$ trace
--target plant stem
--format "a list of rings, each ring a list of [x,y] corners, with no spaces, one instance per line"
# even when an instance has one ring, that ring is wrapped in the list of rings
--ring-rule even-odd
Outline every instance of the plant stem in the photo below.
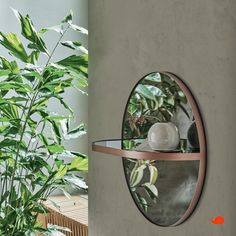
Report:
[[[36,92],[33,96],[33,97],[30,103],[28,111],[26,115],[26,119],[25,119],[24,123],[20,137],[20,138],[17,149],[15,161],[13,169],[12,176],[10,183],[10,191],[9,200],[11,201],[12,194],[12,190],[14,182],[15,176],[16,171],[19,157],[20,147],[21,143],[23,140],[24,135],[26,128],[28,119],[30,115],[32,107],[33,107],[33,106],[34,101],[35,97]]]
[[[40,84],[39,82],[35,89],[36,90],[30,103],[30,105],[28,111],[26,115],[26,119],[23,126],[22,133],[21,132],[19,143],[23,142],[22,141],[24,136],[24,134],[27,124],[28,119],[31,112],[31,110],[36,99],[39,91],[38,90],[38,85]],[[14,182],[15,175],[18,161],[20,148],[20,146],[18,143],[18,145],[15,162],[14,164],[12,178],[11,177],[10,191],[9,200],[11,199],[12,193],[12,189]],[[60,37],[52,51],[52,52],[49,57],[46,63],[44,70],[45,70],[46,66],[47,67],[51,60],[56,50],[65,34],[69,28],[69,26],[68,26]]]
[[[52,52],[49,57],[46,63],[45,69],[47,67],[51,60],[53,55],[54,55],[55,52],[60,43],[68,29],[69,29],[69,25],[61,35],[58,41],[52,51]]]

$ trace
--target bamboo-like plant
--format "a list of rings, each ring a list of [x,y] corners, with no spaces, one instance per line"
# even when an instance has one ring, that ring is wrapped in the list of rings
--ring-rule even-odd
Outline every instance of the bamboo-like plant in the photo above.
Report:
[[[44,230],[37,221],[38,214],[47,213],[43,203],[55,189],[60,189],[67,195],[65,188],[68,184],[81,188],[87,188],[82,179],[76,175],[78,171],[87,171],[88,167],[87,157],[83,154],[65,149],[64,144],[66,140],[79,137],[87,132],[83,123],[71,130],[70,122],[73,118],[73,111],[62,97],[67,88],[76,88],[80,93],[87,84],[87,72],[88,62],[87,51],[80,42],[62,41],[64,36],[70,29],[86,35],[87,30],[72,23],[72,13],[65,17],[59,25],[37,31],[28,15],[24,16],[17,11],[13,10],[21,25],[21,34],[28,43],[26,49],[18,35],[13,33],[6,34],[0,31],[0,43],[10,54],[9,60],[0,55],[0,236],[11,236],[36,235],[40,233],[44,235],[53,235],[57,230],[56,225]],[[59,39],[50,53],[43,39],[44,34],[52,29],[59,34]],[[66,47],[78,52],[58,61],[52,60],[58,46]],[[63,106],[66,112],[59,114],[50,111],[48,105],[51,100],[57,101],[59,106]],[[39,65],[39,57],[45,58],[45,65]]]

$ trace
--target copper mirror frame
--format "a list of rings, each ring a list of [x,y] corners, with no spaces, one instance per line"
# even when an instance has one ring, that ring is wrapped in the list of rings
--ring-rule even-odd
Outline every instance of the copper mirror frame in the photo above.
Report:
[[[172,73],[168,72],[156,72],[165,75],[173,79],[183,92],[187,98],[189,104],[190,104],[195,120],[196,125],[199,144],[200,152],[189,153],[171,152],[170,153],[164,152],[159,152],[155,151],[151,152],[130,150],[123,149],[123,145],[122,144],[124,139],[118,140],[106,140],[94,142],[92,146],[93,151],[109,154],[123,158],[123,163],[126,158],[131,159],[147,160],[168,161],[199,161],[199,165],[197,181],[196,185],[195,192],[187,209],[180,219],[174,223],[169,225],[160,225],[161,226],[175,226],[179,225],[185,221],[192,213],[197,205],[203,188],[205,178],[206,170],[206,161],[207,151],[205,131],[202,118],[200,112],[198,105],[191,92],[187,85],[176,75]],[[133,93],[137,86],[147,75],[138,81],[131,93],[125,108],[125,112],[127,111],[129,101]],[[133,196],[129,187],[131,195],[138,208],[143,215],[150,221],[156,225],[159,225],[159,224],[153,221],[142,212],[139,207]],[[125,117],[125,114],[124,115],[122,129],[122,139],[123,137],[123,133]],[[113,147],[113,144],[115,144],[120,141],[121,141],[118,147]],[[127,185],[129,186],[129,181],[126,174]]]

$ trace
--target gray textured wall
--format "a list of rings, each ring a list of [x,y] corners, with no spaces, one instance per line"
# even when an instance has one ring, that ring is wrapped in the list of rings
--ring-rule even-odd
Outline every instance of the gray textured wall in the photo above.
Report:
[[[89,0],[90,60],[90,77],[89,120],[90,142],[99,139],[120,137],[122,118],[126,102],[130,92],[137,80],[150,71],[167,70],[179,74],[189,85],[200,104],[206,126],[209,152],[206,184],[200,203],[191,218],[183,224],[174,228],[163,228],[153,225],[142,216],[132,200],[126,184],[121,159],[110,156],[90,152],[90,198],[89,210],[90,236],[157,236],[200,236],[231,236],[236,235],[235,222],[236,209],[235,198],[235,173],[236,161],[235,152],[236,78],[236,2],[232,0],[107,0]],[[209,219],[221,214],[225,217],[225,224],[216,226],[210,223]]]

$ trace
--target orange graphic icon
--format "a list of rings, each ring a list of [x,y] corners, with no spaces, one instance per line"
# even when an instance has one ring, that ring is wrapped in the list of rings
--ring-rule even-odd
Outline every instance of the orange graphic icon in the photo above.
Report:
[[[210,221],[214,224],[224,224],[224,217],[220,216],[218,216]]]

